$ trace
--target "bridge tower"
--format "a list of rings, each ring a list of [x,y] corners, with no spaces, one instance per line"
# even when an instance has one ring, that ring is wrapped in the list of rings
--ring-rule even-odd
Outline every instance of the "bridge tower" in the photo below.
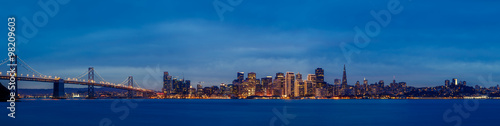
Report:
[[[88,88],[88,97],[86,98],[91,99],[95,98],[95,96],[94,85],[90,85],[89,83]],[[94,69],[93,67],[89,67],[88,72],[89,70],[88,75],[88,82],[90,83],[94,83]]]
[[[133,87],[133,81],[134,83],[133,79],[133,78],[134,77],[130,76],[128,78],[128,86]],[[128,98],[133,98],[134,94],[135,93],[131,90],[128,90]]]

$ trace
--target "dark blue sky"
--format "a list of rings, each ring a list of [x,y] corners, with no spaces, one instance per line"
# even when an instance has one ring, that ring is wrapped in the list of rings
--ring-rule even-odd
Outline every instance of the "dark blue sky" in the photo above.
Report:
[[[499,83],[484,83],[478,78],[491,76],[493,81],[498,81],[500,66],[500,37],[498,37],[500,26],[500,1],[478,1],[456,0],[435,1],[431,0],[399,0],[402,11],[398,14],[392,14],[390,22],[384,27],[380,27],[380,33],[370,38],[371,42],[364,48],[354,46],[353,39],[356,34],[354,27],[358,26],[364,30],[365,25],[377,20],[369,13],[388,9],[389,0],[372,1],[358,0],[345,1],[337,0],[322,1],[276,0],[244,0],[241,4],[233,6],[234,10],[223,13],[224,21],[220,19],[213,5],[214,0],[191,0],[139,1],[135,0],[93,1],[73,1],[59,6],[59,12],[48,19],[47,24],[37,28],[38,32],[27,42],[18,44],[18,55],[35,69],[44,74],[68,77],[74,77],[84,72],[91,66],[108,81],[118,83],[132,75],[138,83],[155,82],[144,87],[159,89],[163,71],[168,71],[175,76],[184,77],[192,81],[192,85],[204,80],[205,85],[217,85],[221,83],[230,83],[236,76],[236,71],[257,72],[258,78],[273,75],[277,72],[299,72],[305,75],[314,73],[314,69],[318,67],[325,69],[325,80],[331,84],[335,78],[342,78],[343,63],[347,66],[348,81],[351,86],[357,81],[362,81],[365,76],[371,84],[382,79],[390,83],[395,75],[397,82],[404,81],[411,86],[431,86],[442,85],[445,79],[456,78],[467,81],[469,85],[480,85],[491,86]],[[35,13],[45,11],[33,0],[3,1],[1,7],[3,17],[14,16],[18,19],[17,32],[22,38],[22,27],[27,24],[21,20],[24,16],[31,22]],[[358,49],[359,53],[348,56],[352,61],[348,62],[340,46],[342,41]],[[52,84],[26,84],[20,88],[46,87],[51,88]]]

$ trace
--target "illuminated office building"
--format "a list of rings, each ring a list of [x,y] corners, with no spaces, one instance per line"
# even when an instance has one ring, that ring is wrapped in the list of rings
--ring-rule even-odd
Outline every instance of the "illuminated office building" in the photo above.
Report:
[[[303,96],[305,95],[304,91],[305,93],[305,88],[306,88],[308,87],[305,87],[304,82],[302,79],[302,74],[299,73],[301,72],[297,73],[295,77],[294,89],[293,93],[294,91],[294,95],[295,97],[299,96]]]
[[[295,88],[294,90],[295,81],[295,77],[293,72],[286,72],[285,81],[286,79],[285,84],[286,89],[285,93],[287,96],[292,97],[296,94],[294,92]]]
[[[261,78],[262,88],[263,86],[263,92],[265,93],[262,93],[266,96],[272,96],[273,89],[272,86],[272,76],[268,76],[265,78]]]
[[[244,72],[237,72],[237,82],[242,83],[244,79]]]
[[[318,68],[315,70],[316,82],[316,87],[319,88],[324,88],[326,85],[324,81],[324,70],[322,68]]]
[[[452,84],[456,86],[457,84],[458,86],[458,79],[454,78],[452,80]]]
[[[347,88],[347,84],[346,69],[344,64],[343,75],[342,80],[341,87],[343,91],[344,93]]]
[[[166,95],[170,94],[171,92],[172,94],[172,76],[170,76],[168,72],[164,72],[163,81],[163,93]]]
[[[311,88],[308,88],[308,92],[311,96],[318,96],[316,95],[317,93],[317,88],[318,90],[316,80],[317,79],[315,74],[308,74],[307,79],[309,85],[311,86],[307,86]]]
[[[278,72],[280,73],[276,73],[276,76],[274,81],[273,82],[274,88],[273,95],[278,96],[283,96],[287,95],[285,93],[285,80],[284,73]]]

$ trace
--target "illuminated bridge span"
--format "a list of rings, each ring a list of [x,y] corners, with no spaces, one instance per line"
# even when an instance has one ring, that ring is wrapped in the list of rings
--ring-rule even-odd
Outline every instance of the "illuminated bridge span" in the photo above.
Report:
[[[122,82],[117,84],[108,82],[103,79],[100,75],[96,73],[93,67],[91,67],[85,72],[77,77],[64,79],[60,77],[43,75],[29,66],[28,64],[18,57],[17,56],[15,61],[10,63],[15,63],[18,65],[16,66],[11,66],[12,69],[16,69],[16,73],[14,73],[13,73],[16,77],[16,81],[24,81],[45,82],[49,82],[54,83],[53,94],[53,98],[58,99],[65,98],[64,88],[64,84],[69,84],[88,85],[88,94],[87,98],[95,98],[94,86],[128,90],[128,97],[132,99],[134,92],[141,92],[147,94],[152,94],[156,91],[142,88],[134,81],[132,76],[130,76]],[[10,74],[3,74],[0,71],[0,80],[10,80]],[[32,74],[25,74],[25,75],[17,73],[19,71],[18,66],[22,67]],[[4,59],[0,64],[3,65],[9,61],[8,59]],[[87,80],[81,78],[87,75]],[[17,87],[18,83],[16,83],[16,95],[17,93]],[[94,79],[96,74],[98,78]],[[16,62],[20,60],[22,62]],[[134,83],[137,87],[134,87]],[[99,81],[94,80],[98,79]]]

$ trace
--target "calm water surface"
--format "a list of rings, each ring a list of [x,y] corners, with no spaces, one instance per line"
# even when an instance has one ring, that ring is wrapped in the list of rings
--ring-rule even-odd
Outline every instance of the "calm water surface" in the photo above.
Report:
[[[461,126],[476,125],[498,125],[500,118],[500,100],[372,100],[200,100],[178,99],[151,99],[137,100],[109,99],[87,100],[35,100],[23,99],[22,102],[17,102],[16,119],[7,118],[8,111],[6,108],[8,103],[1,103],[2,109],[1,124],[14,125],[55,125],[86,126],[112,125],[119,126],[132,125],[136,126],[151,125],[222,125],[227,126],[244,125],[267,126],[294,126],[317,125],[339,126],[348,125],[378,126],[393,125],[409,125],[413,126],[446,125],[453,126],[459,121]],[[458,106],[456,111],[454,105]],[[449,114],[444,113],[449,110]]]

